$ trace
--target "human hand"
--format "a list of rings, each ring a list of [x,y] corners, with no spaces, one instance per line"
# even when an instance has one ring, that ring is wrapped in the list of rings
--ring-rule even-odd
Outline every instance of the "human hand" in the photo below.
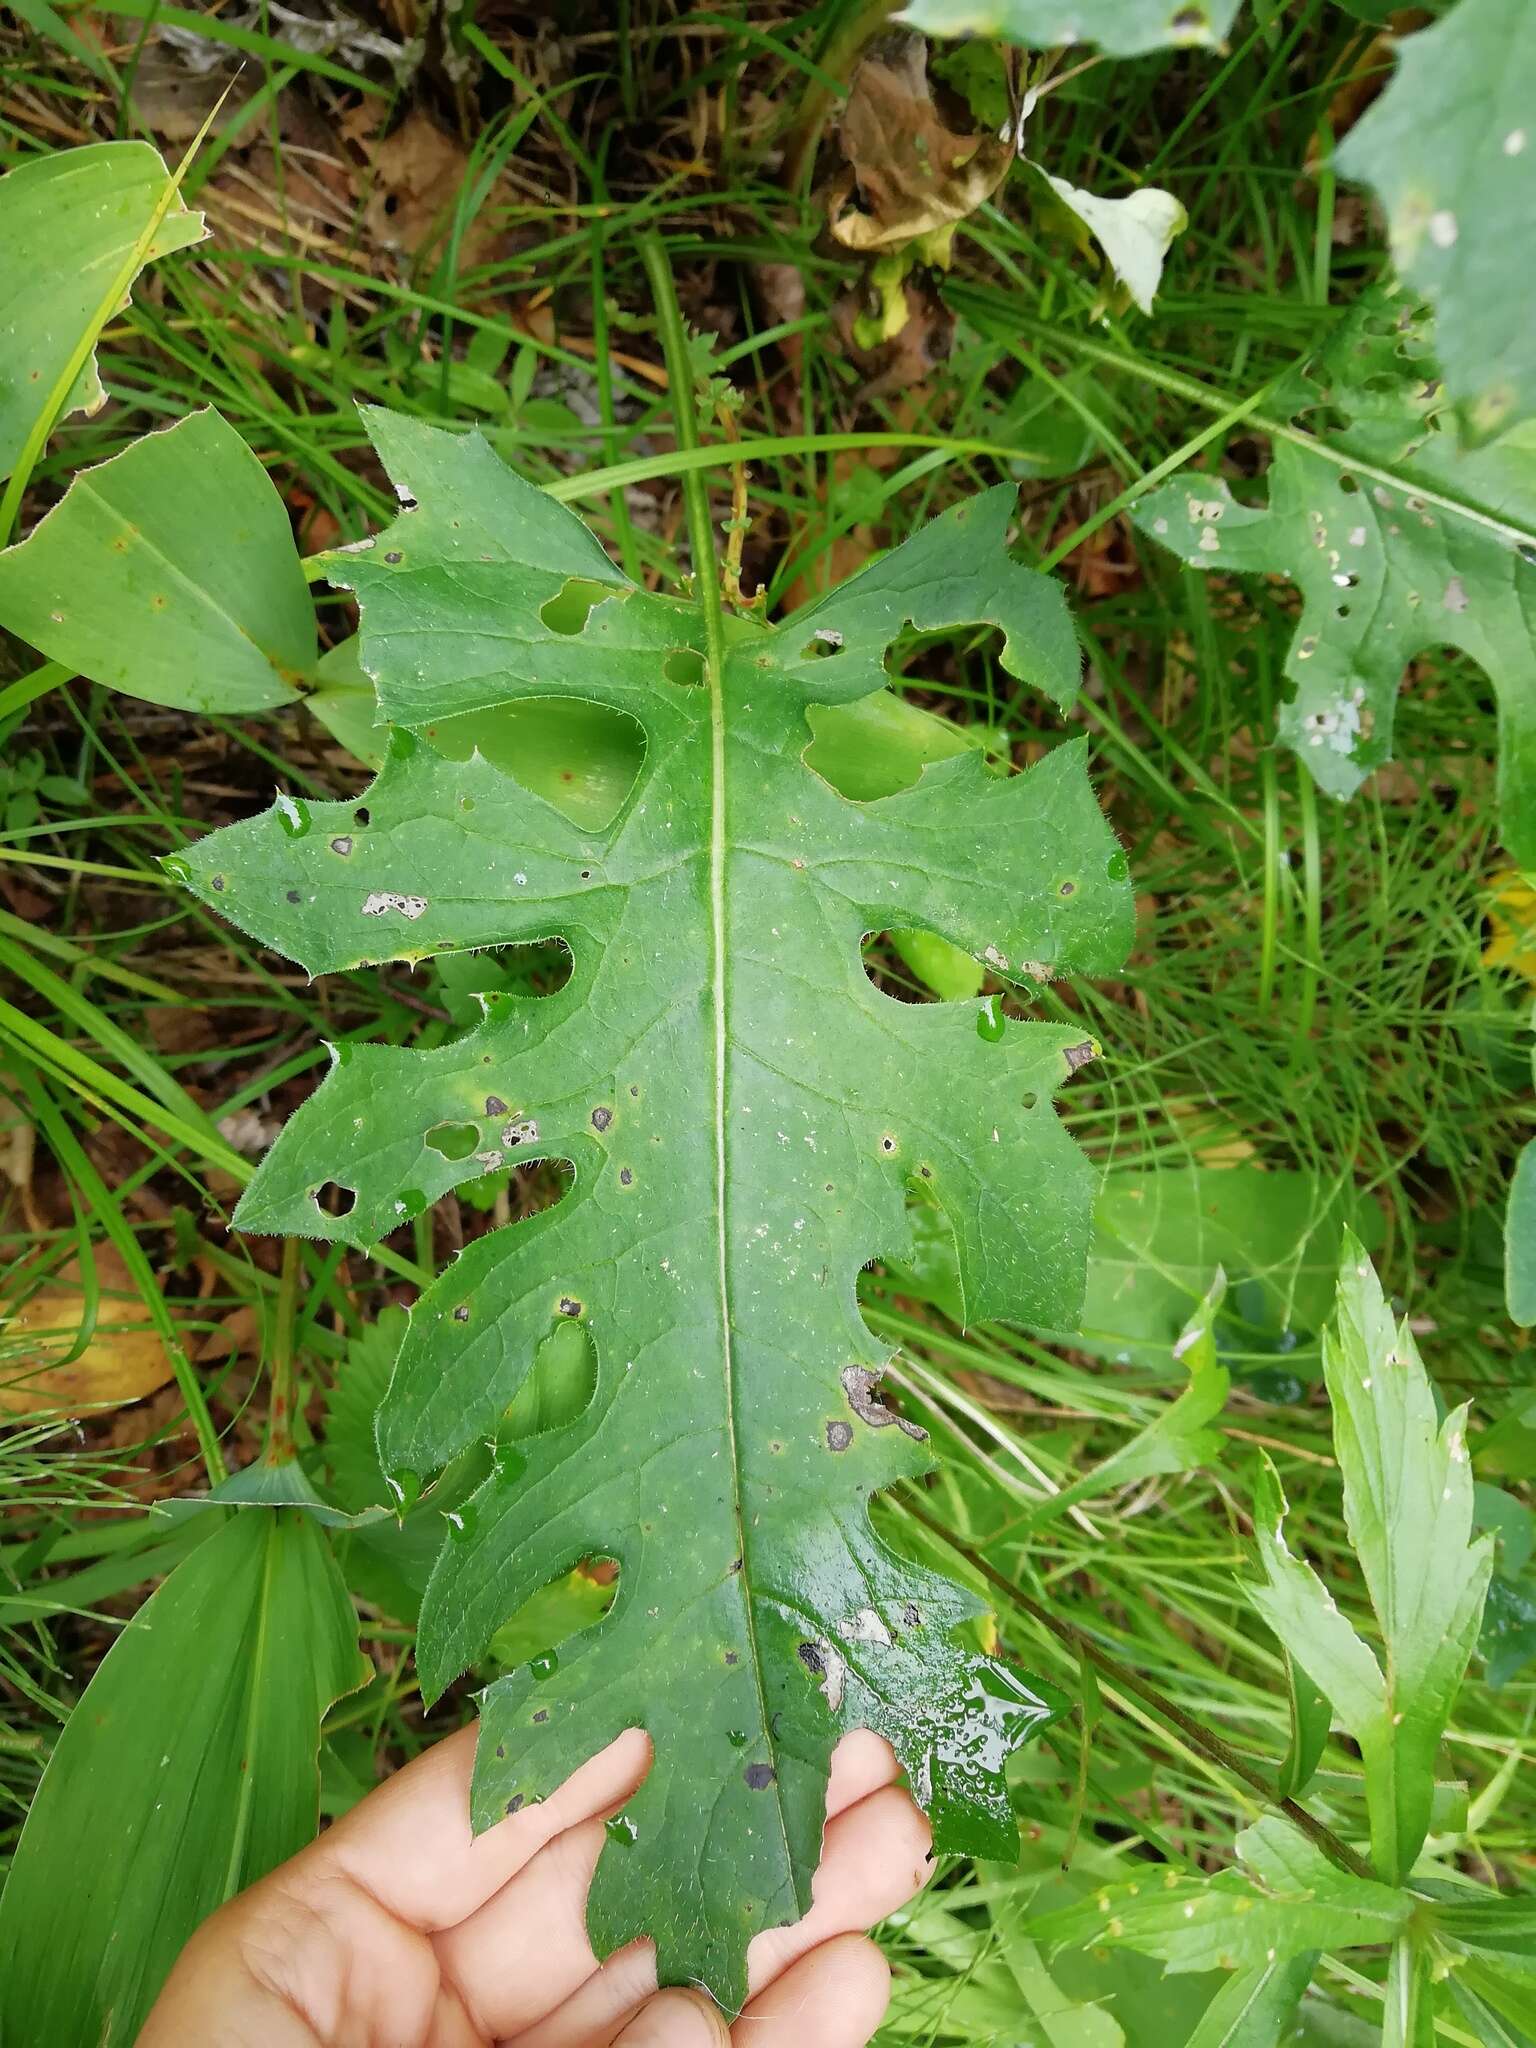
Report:
[[[629,1799],[650,1766],[649,1738],[634,1729],[587,1762],[551,1796],[471,1840],[468,1818],[475,1731],[466,1729],[440,1743],[379,1788],[312,1845],[214,1914],[187,1944],[138,2039],[141,2048],[662,2048],[864,2048],[888,2002],[888,1968],[864,1930],[912,1897],[927,1876],[928,1825],[901,1787],[890,1746],[867,1731],[846,1736],[834,1753],[828,1787],[828,1825],[810,1913],[796,1925],[759,1934],[749,1949],[750,2004],[731,2028],[701,1992],[657,1989],[651,1944],[637,1941],[597,1964],[585,1932],[586,1893],[604,1840],[604,1818]]]

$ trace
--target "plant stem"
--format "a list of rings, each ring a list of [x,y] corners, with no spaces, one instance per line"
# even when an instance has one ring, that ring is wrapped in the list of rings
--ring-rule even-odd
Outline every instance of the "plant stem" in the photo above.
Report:
[[[1190,1747],[1248,1787],[1283,1814],[1336,1865],[1357,1877],[1369,1879],[1375,1874],[1360,1855],[1294,1799],[1279,1796],[1274,1785],[1240,1753],[1096,1643],[1088,1632],[1060,1617],[1024,1593],[1004,1575],[903,1493],[900,1504],[905,1512],[959,1555],[1010,1603],[1029,1616],[1176,1729]]]
[[[284,1240],[269,1366],[270,1395],[267,1438],[263,1453],[263,1463],[279,1466],[293,1462],[296,1454],[292,1427],[296,1388],[294,1334],[299,1264],[299,1240],[292,1238]]]

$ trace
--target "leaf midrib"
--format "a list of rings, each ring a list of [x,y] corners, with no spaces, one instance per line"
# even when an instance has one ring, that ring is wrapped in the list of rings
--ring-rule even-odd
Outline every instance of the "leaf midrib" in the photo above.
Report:
[[[711,934],[710,981],[713,1050],[712,1141],[715,1170],[714,1226],[716,1247],[716,1279],[732,1510],[743,1622],[760,1723],[765,1739],[772,1745],[772,1725],[763,1683],[763,1660],[757,1634],[744,1514],[729,1268],[727,1118],[727,1080],[730,1049],[727,910],[728,784],[724,691],[725,635],[719,569],[704,473],[696,468],[684,474],[684,495],[696,597],[704,626],[704,683],[708,693],[710,729],[710,827],[708,889]],[[686,334],[664,244],[652,233],[642,239],[642,255],[654,295],[668,373],[679,450],[689,456],[700,447]],[[772,1801],[787,1871],[794,1866],[775,1753]]]

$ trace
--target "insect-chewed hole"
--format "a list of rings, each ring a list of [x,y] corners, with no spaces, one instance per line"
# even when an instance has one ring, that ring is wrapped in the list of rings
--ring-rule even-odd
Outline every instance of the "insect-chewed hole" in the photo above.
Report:
[[[830,628],[815,631],[800,652],[800,660],[813,660],[835,656],[842,652],[845,644],[842,633]]]
[[[480,1135],[478,1126],[472,1123],[441,1122],[424,1133],[424,1141],[427,1147],[449,1162],[466,1159],[477,1147]]]
[[[972,957],[942,937],[926,931],[899,928],[872,934],[863,941],[863,963],[867,976],[877,989],[896,1000],[912,1003],[959,1001],[975,996],[983,986],[984,970]]]
[[[489,764],[553,806],[582,831],[601,833],[619,812],[632,790],[645,756],[645,734],[638,721],[613,708],[571,698],[536,698],[440,720],[422,730],[424,739],[447,760],[465,762],[477,750]]]
[[[329,1181],[311,1191],[311,1198],[323,1213],[339,1218],[349,1215],[356,1206],[358,1197],[355,1190],[336,1181]]]
[[[915,785],[926,766],[977,746],[977,728],[972,727],[969,738],[956,723],[886,689],[847,704],[810,706],[806,716],[814,738],[804,754],[805,764],[846,798],[868,802]]]
[[[702,655],[695,649],[684,647],[671,649],[664,659],[663,670],[668,681],[680,686],[691,687],[701,685],[704,678],[704,663]]]
[[[597,1624],[609,1613],[619,1590],[620,1566],[616,1559],[600,1554],[585,1558],[533,1594],[498,1630],[490,1645],[490,1658],[504,1669],[529,1665],[536,1680],[548,1679],[558,1671],[560,1647]],[[531,1725],[542,1725],[550,1716],[536,1684],[523,1704],[521,1714]]]
[[[522,1439],[575,1422],[589,1404],[596,1387],[597,1354],[588,1322],[557,1313],[553,1326],[536,1347],[529,1375],[505,1412],[497,1435]]]
[[[539,616],[542,623],[552,631],[569,636],[579,635],[585,628],[592,610],[605,599],[617,595],[614,587],[586,579],[574,577],[567,579],[559,591],[541,606]]]

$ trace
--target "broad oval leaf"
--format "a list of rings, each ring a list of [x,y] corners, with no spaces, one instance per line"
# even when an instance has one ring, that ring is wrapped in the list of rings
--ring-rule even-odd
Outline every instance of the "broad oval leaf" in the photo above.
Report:
[[[1054,1116],[1050,1098],[1094,1047],[1072,1028],[1032,1022],[979,1031],[980,1003],[902,1005],[874,989],[860,962],[863,935],[890,927],[931,931],[1014,979],[1110,970],[1127,948],[1133,913],[1124,862],[1090,788],[1080,741],[1005,779],[967,750],[878,801],[851,802],[807,765],[809,704],[854,701],[883,688],[885,647],[901,629],[997,624],[1009,668],[1065,703],[1077,685],[1077,655],[1060,593],[1006,555],[1011,488],[960,506],[775,631],[628,585],[577,519],[501,465],[484,444],[376,413],[369,426],[410,508],[373,546],[333,563],[360,593],[364,660],[397,724],[558,694],[616,706],[644,727],[646,756],[632,795],[602,832],[560,813],[481,757],[452,761],[404,729],[361,803],[279,808],[197,843],[178,869],[208,903],[311,970],[560,936],[574,958],[567,985],[548,998],[493,997],[478,1028],[438,1051],[356,1047],[290,1123],[243,1198],[242,1228],[371,1241],[453,1187],[511,1162],[565,1160],[572,1185],[552,1209],[475,1241],[416,1305],[378,1425],[385,1469],[404,1496],[468,1445],[496,1438],[493,1474],[454,1512],[423,1610],[418,1657],[429,1697],[482,1654],[508,1615],[583,1557],[604,1553],[621,1566],[613,1610],[569,1645],[498,1680],[486,1695],[474,1801],[477,1826],[546,1793],[611,1733],[645,1725],[657,1759],[599,1862],[588,1913],[598,1952],[651,1934],[664,1979],[697,1979],[739,2004],[747,1941],[809,1905],[830,1751],[844,1729],[868,1725],[892,1739],[945,1848],[1016,1852],[1002,1761],[1049,1710],[1034,1689],[950,1640],[972,1597],[884,1549],[868,1520],[870,1495],[929,1464],[920,1431],[880,1403],[884,1355],[856,1308],[859,1267],[904,1245],[909,1181],[941,1203],[955,1231],[967,1314],[1070,1321],[1080,1297],[1095,1177]],[[596,1352],[595,1388],[577,1419],[515,1443],[504,1419],[543,1339],[563,1318],[586,1325]]]
[[[312,1839],[318,1815],[320,1724],[330,1704],[365,1681],[369,1667],[358,1651],[355,1616],[324,1535],[307,1512],[242,1507],[187,1555],[119,1636],[59,1738],[24,1828],[0,1903],[0,2038],[20,2043],[87,2043],[128,2048],[184,1942],[208,1913]]]
[[[73,352],[97,319],[111,316],[102,299],[152,224],[170,178],[164,163],[150,143],[119,140],[36,157],[0,177],[0,478],[10,473],[69,366]],[[141,264],[200,240],[204,234],[203,216],[173,201],[140,254]],[[95,412],[106,400],[93,355],[88,357],[58,410]]]
[[[291,702],[317,659],[315,615],[282,500],[256,457],[219,413],[207,407],[75,476],[68,492],[24,541],[0,554],[0,623],[49,657],[102,684],[148,701],[215,714],[237,715]]]
[[[1500,812],[1504,842],[1520,867],[1536,867],[1536,499],[1528,428],[1475,452],[1459,449],[1435,363],[1431,322],[1413,303],[1375,295],[1360,302],[1304,371],[1288,379],[1279,399],[1295,414],[1295,424],[1262,423],[1275,437],[1267,506],[1241,505],[1218,476],[1189,470],[1140,501],[1136,524],[1197,569],[1284,574],[1297,584],[1305,601],[1284,669],[1297,694],[1281,711],[1279,730],[1326,792],[1348,798],[1374,769],[1391,758],[1395,703],[1408,662],[1429,649],[1450,645],[1465,651],[1487,675],[1498,699]]]

